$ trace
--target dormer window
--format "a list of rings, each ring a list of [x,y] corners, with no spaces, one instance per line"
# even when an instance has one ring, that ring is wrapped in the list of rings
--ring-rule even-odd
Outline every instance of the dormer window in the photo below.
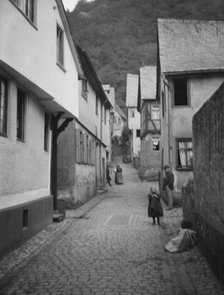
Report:
[[[85,79],[83,79],[82,82],[82,95],[85,99],[86,100],[87,100],[88,90],[87,80]]]
[[[57,25],[57,63],[61,66],[63,67],[64,65],[64,36],[63,30],[61,29],[59,25]]]

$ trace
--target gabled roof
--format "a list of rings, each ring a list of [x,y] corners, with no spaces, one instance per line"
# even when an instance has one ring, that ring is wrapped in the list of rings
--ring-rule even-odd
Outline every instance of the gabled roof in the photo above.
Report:
[[[184,73],[201,72],[224,71],[224,21],[204,20],[191,20],[169,19],[158,19],[158,43],[161,73],[173,74],[182,72]]]
[[[100,99],[104,102],[106,107],[110,108],[113,106],[112,105],[107,97],[101,83],[98,78],[94,68],[87,54],[80,46],[76,45],[76,47],[83,72],[84,72],[85,77],[88,81]]]
[[[115,104],[115,111],[125,120],[127,120],[127,116],[125,114],[117,104]]]
[[[128,72],[127,76],[126,93],[126,106],[129,107],[137,107],[137,103],[138,89],[138,75],[130,74]]]
[[[108,84],[103,84],[102,86],[106,94],[108,99],[110,102],[112,106],[112,108],[115,108],[115,91],[114,87],[110,87],[110,85]]]

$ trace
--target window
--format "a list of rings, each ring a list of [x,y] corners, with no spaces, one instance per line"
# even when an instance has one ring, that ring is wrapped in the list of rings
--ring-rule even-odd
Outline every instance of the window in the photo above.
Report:
[[[34,22],[35,8],[35,0],[13,0],[13,1],[28,19],[32,22]]]
[[[62,66],[64,66],[64,51],[63,36],[63,32],[61,28],[60,28],[58,24],[57,27],[57,63]]]
[[[24,141],[25,125],[25,108],[26,94],[22,91],[19,88],[17,91],[17,139],[21,141]]]
[[[166,110],[166,103],[164,91],[162,91],[162,116],[164,117]]]
[[[23,211],[23,215],[22,226],[24,230],[28,228],[28,209],[24,209]]]
[[[92,141],[90,137],[89,142],[88,157],[88,164],[92,164]]]
[[[187,106],[188,104],[188,97],[187,84],[187,80],[185,79],[177,79],[173,81],[174,85],[174,106]]]
[[[152,138],[152,150],[157,151],[161,150],[160,149],[160,139],[158,138]]]
[[[107,115],[107,110],[105,106],[104,111],[104,122],[106,125]]]
[[[87,81],[88,80],[84,79],[82,81],[82,96],[87,100],[88,89],[87,85]]]
[[[95,111],[98,116],[98,97],[96,95],[95,107]]]
[[[83,163],[84,161],[84,151],[85,153],[84,148],[84,136],[82,132],[80,130],[80,139],[79,137],[80,141],[80,145],[79,143],[80,149],[80,163]]]
[[[101,105],[101,120],[103,123],[104,119],[104,105]]]
[[[152,106],[151,109],[151,119],[154,120],[159,120],[160,118],[160,110],[159,106]]]
[[[7,129],[7,81],[0,77],[0,135],[6,135]]]
[[[46,112],[45,114],[44,127],[44,150],[47,151],[48,151],[48,147],[49,133],[49,116]]]
[[[185,169],[192,170],[193,164],[193,155],[192,144],[192,140],[190,139],[177,139],[177,168],[180,169]]]
[[[134,110],[130,110],[130,117],[135,117],[135,113]]]
[[[140,137],[140,129],[137,129],[136,132],[136,137]]]
[[[88,165],[89,161],[89,137],[90,136],[86,135],[86,141],[85,156],[85,163],[87,163]]]

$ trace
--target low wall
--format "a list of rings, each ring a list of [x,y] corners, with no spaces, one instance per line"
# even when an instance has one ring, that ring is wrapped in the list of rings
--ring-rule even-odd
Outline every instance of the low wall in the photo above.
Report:
[[[193,117],[193,136],[194,158],[195,201],[195,222],[197,231],[201,242],[200,243],[208,258],[212,261],[215,266],[215,270],[219,273],[220,276],[223,276],[224,264],[224,195],[224,122],[224,83],[220,87]]]
[[[1,257],[15,248],[44,228],[52,222],[53,210],[53,200],[52,196],[48,196],[32,202],[24,203],[18,206],[13,207],[0,210],[0,257]]]

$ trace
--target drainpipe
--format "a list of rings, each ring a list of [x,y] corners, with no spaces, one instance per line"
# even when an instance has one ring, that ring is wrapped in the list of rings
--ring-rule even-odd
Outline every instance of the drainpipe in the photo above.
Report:
[[[172,103],[171,96],[170,86],[167,82],[166,86],[167,84],[168,94],[168,164],[171,168],[172,170],[171,159],[171,153],[170,155],[172,147],[171,146],[171,120],[170,116],[171,116],[170,112],[171,112]]]
[[[58,208],[57,195],[57,140],[59,135],[68,125],[73,119],[74,118],[65,119],[63,123],[58,128],[58,123],[64,113],[62,112],[57,112],[59,113],[55,116],[52,116],[51,124],[52,136],[52,143],[51,162],[51,193],[53,196],[53,204],[54,210],[57,210]]]
[[[103,186],[102,173],[102,160],[101,155],[102,157],[102,152],[101,150],[102,146],[100,142],[99,149],[100,164],[99,169],[100,167],[100,188],[101,190]],[[101,110],[100,114],[101,112],[100,121],[100,140],[102,143],[102,131],[103,115],[103,104],[101,104]]]

